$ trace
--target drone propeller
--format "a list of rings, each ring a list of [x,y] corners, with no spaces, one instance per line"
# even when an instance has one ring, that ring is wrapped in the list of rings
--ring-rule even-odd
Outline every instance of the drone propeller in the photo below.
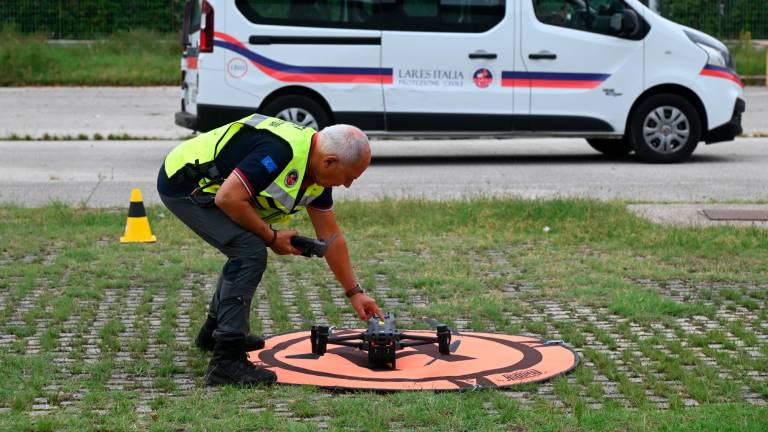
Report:
[[[439,322],[433,318],[428,317],[424,316],[426,317],[422,317],[422,320],[429,325],[434,329],[443,324]],[[451,333],[452,335],[461,336],[461,333],[447,326],[446,326]]]
[[[450,344],[449,349],[450,353],[454,353],[458,348],[461,342],[460,335],[461,337],[461,333],[451,328],[446,325],[451,334],[459,337]],[[437,329],[437,327],[443,325],[433,318],[427,317],[422,317],[423,321],[430,325],[433,329]]]
[[[304,324],[313,327],[321,325],[325,325],[328,326],[329,330],[329,334],[333,334],[337,331],[340,330],[335,326],[328,324],[318,324],[311,321],[305,317],[301,315],[299,315],[300,318]]]

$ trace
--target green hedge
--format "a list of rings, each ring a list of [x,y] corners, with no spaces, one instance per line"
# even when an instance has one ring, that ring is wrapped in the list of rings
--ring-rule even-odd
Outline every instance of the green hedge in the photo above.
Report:
[[[0,23],[10,24],[22,33],[40,33],[49,38],[62,39],[89,39],[110,35],[116,32],[132,30],[139,28],[163,33],[180,31],[183,18],[184,0],[9,0],[0,1]]]

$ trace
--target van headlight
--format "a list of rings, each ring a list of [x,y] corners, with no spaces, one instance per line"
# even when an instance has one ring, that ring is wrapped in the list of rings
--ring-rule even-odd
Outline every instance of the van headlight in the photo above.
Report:
[[[701,48],[707,53],[709,57],[707,64],[723,68],[728,68],[728,63],[726,59],[729,56],[727,52],[725,53],[705,44],[697,43],[697,45]]]
[[[723,68],[734,69],[733,60],[727,47],[715,39],[709,40],[689,31],[685,31],[685,32],[689,39],[699,47],[708,55],[708,59],[707,64]]]

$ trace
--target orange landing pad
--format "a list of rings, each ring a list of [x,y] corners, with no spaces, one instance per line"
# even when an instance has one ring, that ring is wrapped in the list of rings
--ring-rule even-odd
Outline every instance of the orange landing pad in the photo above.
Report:
[[[579,362],[578,354],[568,347],[561,344],[545,345],[542,340],[530,337],[488,333],[462,332],[460,345],[454,354],[441,355],[436,344],[426,345],[402,349],[396,353],[396,369],[371,369],[367,352],[353,348],[329,344],[325,355],[319,357],[311,353],[310,331],[297,331],[273,336],[267,339],[264,349],[249,353],[250,360],[260,366],[276,372],[279,383],[311,385],[332,389],[395,390],[457,390],[492,387],[496,388],[546,380],[573,370]],[[410,334],[434,336],[435,331],[406,331]],[[356,333],[364,330],[346,330],[335,333],[339,335]]]

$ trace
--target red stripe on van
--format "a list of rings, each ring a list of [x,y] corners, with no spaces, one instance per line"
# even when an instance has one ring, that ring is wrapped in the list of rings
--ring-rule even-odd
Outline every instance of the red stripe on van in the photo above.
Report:
[[[259,70],[275,79],[285,82],[339,83],[374,84],[393,84],[392,69],[337,67],[315,67],[284,65],[262,56],[250,50],[238,40],[227,34],[219,32],[214,32],[215,37],[220,40],[215,44],[245,57]],[[278,65],[289,70],[278,70],[272,65]],[[364,70],[368,73],[354,73],[356,69]],[[370,69],[379,73],[370,73]]]
[[[269,68],[254,61],[250,62],[266,74],[278,80],[286,82],[302,82],[325,83],[367,83],[371,84],[392,83],[392,76],[387,77],[379,75],[334,74],[304,73],[300,73],[284,72]]]
[[[508,79],[504,78],[502,80],[502,87],[529,87],[530,85],[530,80],[528,79],[524,79],[512,78]]]
[[[245,48],[245,46],[239,41],[233,37],[227,34],[219,32],[214,32],[215,37],[236,45],[241,46],[239,47]]]
[[[735,83],[741,87],[744,87],[744,85],[737,75],[727,71],[708,68],[704,67],[699,75],[726,79]]]
[[[584,80],[561,80],[539,79],[511,78],[502,79],[502,87],[523,87],[546,88],[560,88],[583,89],[592,89],[597,87],[604,81]]]
[[[502,87],[524,87],[547,88],[561,88],[584,89],[592,89],[598,87],[603,81],[573,81],[551,80],[539,80],[517,79],[502,79]]]

